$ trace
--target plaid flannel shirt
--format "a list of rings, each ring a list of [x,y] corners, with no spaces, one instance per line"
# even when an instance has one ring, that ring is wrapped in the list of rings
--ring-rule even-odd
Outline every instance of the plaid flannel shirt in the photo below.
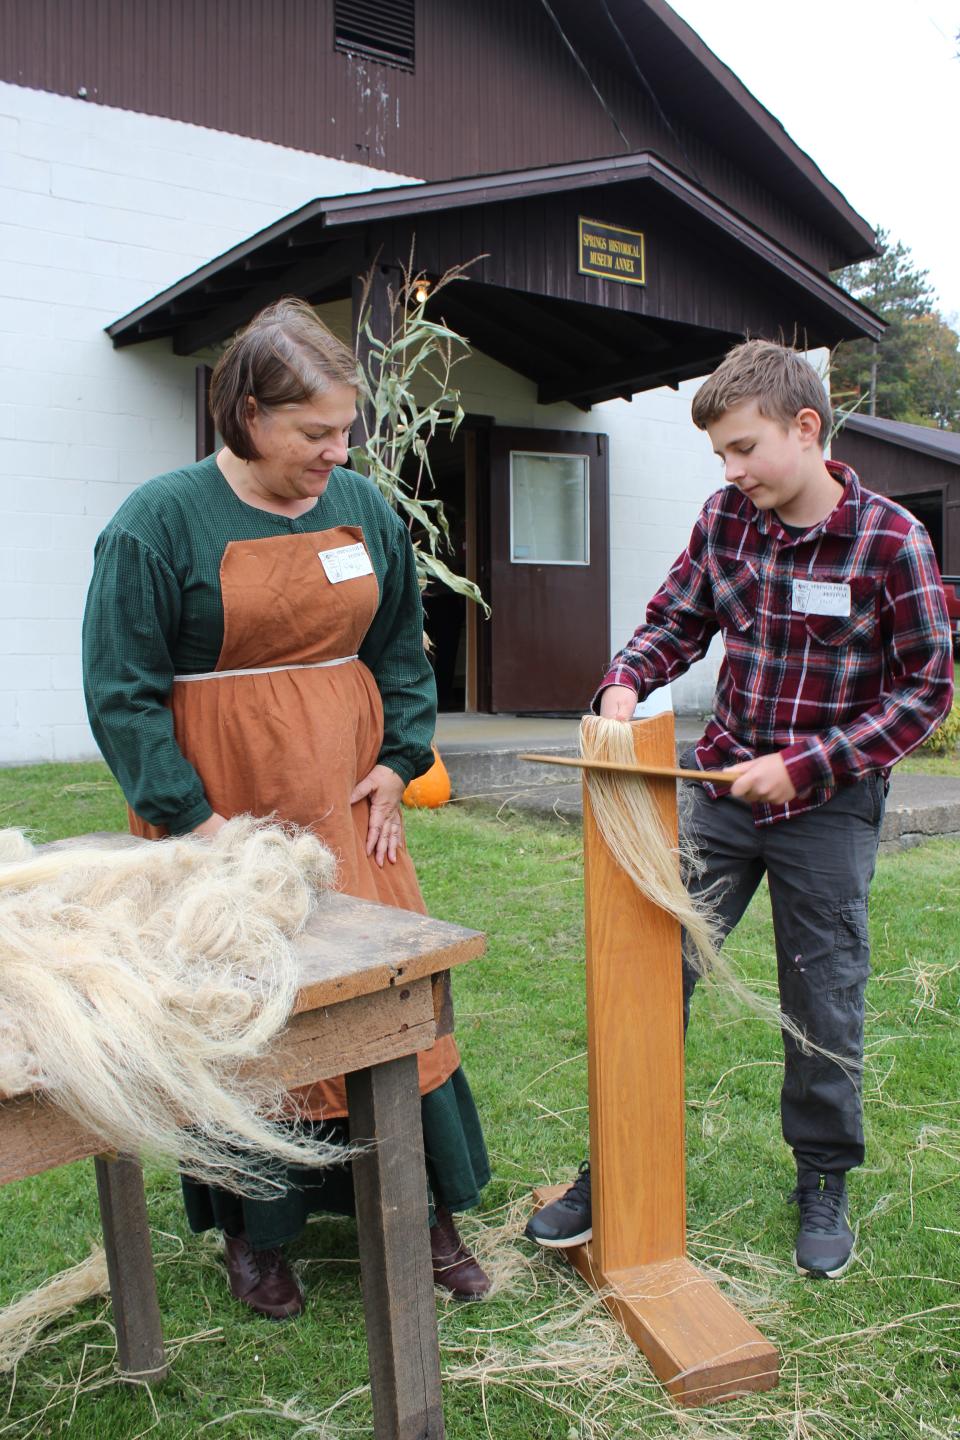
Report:
[[[861,487],[857,475],[846,465],[827,461],[831,474],[844,485],[844,494],[828,518],[792,538],[772,511],[761,512],[731,484],[712,495],[704,505],[687,547],[648,606],[646,621],[612,662],[593,704],[607,685],[630,685],[641,699],[703,657],[715,632],[724,635],[725,656],[718,679],[713,715],[696,750],[700,768],[717,768],[780,751],[798,797],[784,806],[754,805],[756,823],[776,822],[823,804],[839,786],[888,769],[928,737],[950,708],[953,692],[952,639],[937,565],[926,529],[902,507]],[[793,609],[795,578],[850,586],[850,614],[842,617]]]

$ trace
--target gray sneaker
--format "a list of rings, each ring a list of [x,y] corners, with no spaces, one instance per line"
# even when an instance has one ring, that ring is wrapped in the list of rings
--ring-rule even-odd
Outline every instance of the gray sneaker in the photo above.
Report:
[[[585,1243],[592,1237],[592,1220],[590,1164],[585,1160],[579,1167],[577,1179],[563,1195],[537,1212],[526,1225],[524,1235],[545,1248],[568,1248]]]
[[[788,1199],[799,1206],[800,1224],[794,1256],[795,1267],[799,1273],[818,1278],[836,1278],[846,1270],[853,1256],[854,1237],[848,1221],[848,1200],[844,1173],[819,1173],[815,1171],[801,1171],[798,1175],[798,1184]]]

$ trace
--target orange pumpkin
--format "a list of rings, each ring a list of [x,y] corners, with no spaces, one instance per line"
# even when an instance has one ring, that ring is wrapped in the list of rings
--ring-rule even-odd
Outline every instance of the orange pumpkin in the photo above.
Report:
[[[413,808],[436,808],[448,802],[451,797],[451,785],[448,772],[434,744],[433,747],[434,763],[426,773],[412,780],[407,786],[402,797],[404,805]]]

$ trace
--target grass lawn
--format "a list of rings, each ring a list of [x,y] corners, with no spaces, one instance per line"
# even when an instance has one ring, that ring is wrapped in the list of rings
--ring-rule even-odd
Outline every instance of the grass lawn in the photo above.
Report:
[[[575,826],[505,822],[452,808],[409,817],[410,843],[432,913],[487,931],[489,954],[455,976],[459,1040],[486,1127],[495,1173],[481,1212],[463,1225],[497,1278],[497,1292],[487,1304],[459,1307],[438,1299],[449,1440],[579,1440],[583,1437],[749,1437],[753,1440],[892,1440],[896,1437],[960,1437],[960,1052],[958,1048],[960,844],[944,841],[880,860],[872,907],[875,976],[868,991],[867,1164],[851,1181],[853,1216],[859,1228],[857,1261],[839,1282],[803,1282],[790,1264],[795,1212],[783,1203],[794,1176],[778,1130],[779,1036],[708,996],[698,996],[688,1044],[688,1186],[691,1253],[781,1350],[783,1377],[779,1390],[711,1410],[681,1412],[668,1401],[637,1354],[562,1265],[519,1239],[530,1184],[569,1177],[585,1150],[586,1102],[580,835]],[[295,1252],[310,1297],[305,1317],[286,1327],[249,1316],[227,1296],[215,1241],[187,1233],[174,1176],[150,1171],[147,1186],[164,1323],[173,1361],[171,1377],[153,1396],[115,1384],[109,1306],[94,1301],[55,1328],[0,1387],[0,1436],[157,1437],[345,1437],[371,1433],[353,1223],[331,1218],[314,1222]],[[85,1255],[99,1232],[92,1169],[87,1161],[0,1190],[0,1305]],[[0,771],[0,824],[35,826],[41,838],[124,826],[124,807],[104,768],[93,764]],[[770,986],[772,939],[766,896],[759,896],[729,949],[754,984]]]
[[[960,776],[960,751],[956,750],[946,754],[934,754],[927,750],[920,750],[898,764],[897,770],[909,773]],[[960,663],[954,663],[954,681],[955,691],[954,714],[960,701]]]
[[[895,773],[904,773],[938,775],[960,777],[960,757],[956,753],[949,755],[922,754],[918,756],[910,756],[897,764]]]

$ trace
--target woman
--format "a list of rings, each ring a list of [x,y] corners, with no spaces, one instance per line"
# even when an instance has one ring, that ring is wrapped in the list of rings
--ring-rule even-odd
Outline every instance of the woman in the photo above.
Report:
[[[352,895],[423,912],[423,900],[404,843],[400,801],[407,781],[429,768],[436,711],[435,685],[422,645],[422,615],[413,552],[406,529],[370,481],[344,468],[358,390],[357,360],[302,301],[285,299],[261,312],[230,344],[212,374],[211,409],[225,446],[214,456],[147,482],[129,497],[99,538],[84,627],[85,685],[89,717],[98,742],[129,803],[131,831],[141,836],[212,835],[235,813],[275,814],[316,831],[339,856],[341,889]],[[299,1234],[311,1208],[350,1209],[350,1177],[336,1171],[297,1172],[280,1200],[251,1200],[184,1180],[185,1204],[192,1229],[223,1229],[230,1290],[258,1313],[282,1319],[301,1312],[303,1299],[282,1249]],[[459,1298],[479,1298],[490,1282],[459,1239],[450,1211],[475,1205],[490,1173],[479,1123],[452,1035],[419,1057],[425,1151],[432,1193],[431,1236],[435,1280]],[[346,1133],[343,1078],[319,1083],[299,1097],[308,1116]]]

